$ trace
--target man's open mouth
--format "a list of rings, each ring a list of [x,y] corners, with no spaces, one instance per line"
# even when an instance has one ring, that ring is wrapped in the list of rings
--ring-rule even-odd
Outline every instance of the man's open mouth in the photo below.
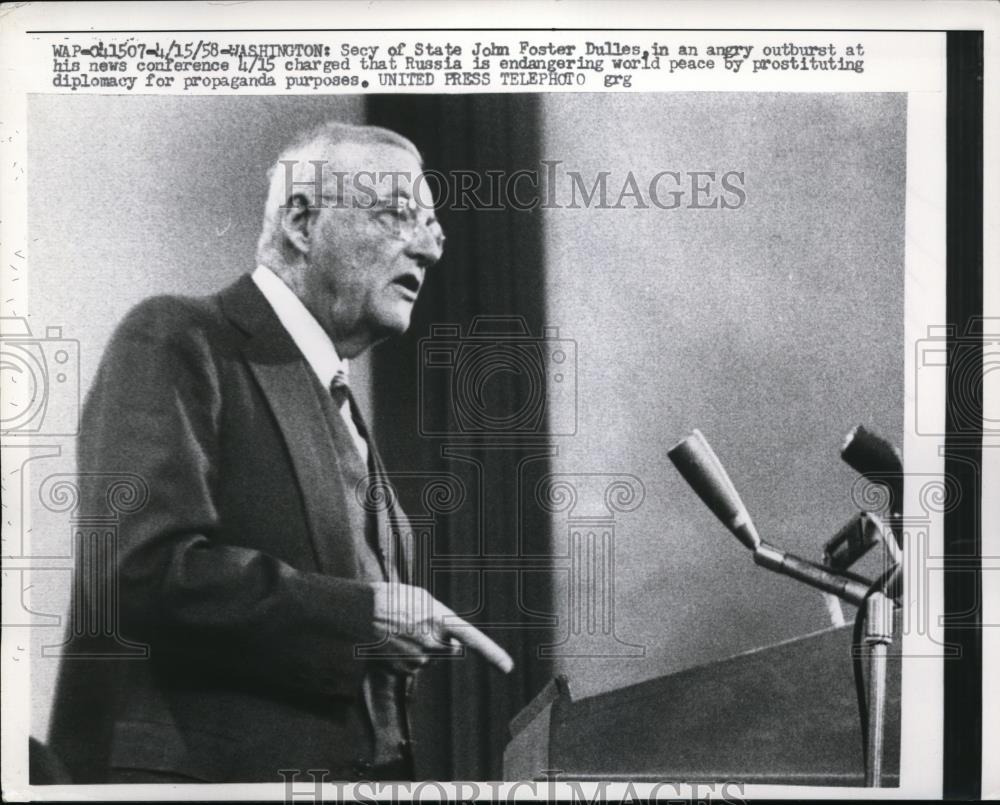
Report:
[[[393,280],[393,284],[398,286],[408,291],[414,296],[418,295],[421,285],[421,280],[413,274],[405,274]]]

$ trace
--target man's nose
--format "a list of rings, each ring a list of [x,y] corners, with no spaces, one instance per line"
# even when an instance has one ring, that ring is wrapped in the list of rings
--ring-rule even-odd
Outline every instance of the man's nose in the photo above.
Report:
[[[407,245],[407,253],[426,267],[433,265],[440,260],[443,254],[443,245],[445,238],[439,223],[433,219],[417,227],[413,237],[409,241]]]

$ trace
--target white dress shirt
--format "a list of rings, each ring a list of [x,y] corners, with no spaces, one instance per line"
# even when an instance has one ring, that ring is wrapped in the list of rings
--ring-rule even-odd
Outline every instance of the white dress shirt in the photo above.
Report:
[[[265,297],[281,323],[305,358],[324,388],[329,389],[332,380],[337,371],[341,369],[347,381],[349,367],[348,362],[340,358],[332,341],[301,301],[275,273],[265,266],[258,265],[251,278]],[[364,463],[368,463],[368,445],[358,430],[351,413],[349,403],[345,400],[340,409],[341,415]]]

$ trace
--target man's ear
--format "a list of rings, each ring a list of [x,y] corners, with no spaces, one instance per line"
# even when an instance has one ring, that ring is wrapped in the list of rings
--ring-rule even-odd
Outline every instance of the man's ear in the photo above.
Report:
[[[287,241],[298,251],[303,254],[308,254],[310,249],[312,225],[312,211],[307,197],[300,193],[290,196],[286,203],[279,211],[282,231]]]

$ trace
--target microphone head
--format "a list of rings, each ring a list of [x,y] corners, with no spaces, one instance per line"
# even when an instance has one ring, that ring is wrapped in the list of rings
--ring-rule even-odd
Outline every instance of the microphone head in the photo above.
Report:
[[[841,458],[858,473],[867,477],[890,477],[902,475],[903,467],[900,453],[890,442],[868,430],[861,424],[848,433],[841,449]]]
[[[708,507],[731,532],[748,548],[754,551],[760,546],[761,540],[743,503],[720,461],[700,431],[695,429],[690,436],[680,442],[668,451],[668,455],[679,472]]]
[[[839,571],[848,569],[879,542],[879,536],[865,512],[858,512],[831,538],[824,544],[824,564]]]
[[[841,458],[853,469],[868,480],[885,486],[890,493],[889,512],[895,516],[901,515],[903,503],[903,467],[901,454],[898,449],[885,439],[859,425],[846,435],[841,451]],[[892,527],[895,532],[898,528],[898,524]]]

